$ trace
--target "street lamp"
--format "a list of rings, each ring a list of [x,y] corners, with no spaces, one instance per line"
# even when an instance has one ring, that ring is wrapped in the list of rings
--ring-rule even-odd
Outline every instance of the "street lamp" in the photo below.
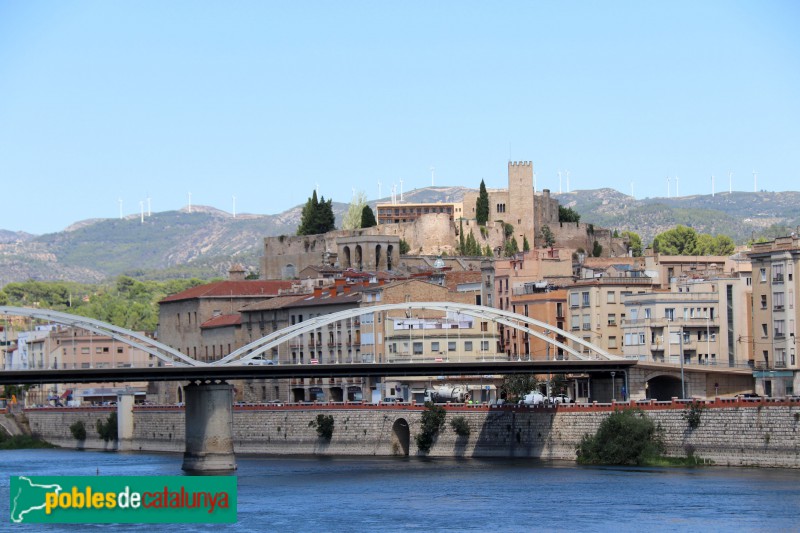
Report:
[[[550,351],[549,334],[552,332],[548,329],[545,329],[543,332],[547,338],[545,342],[546,342],[546,360],[549,362]],[[551,392],[550,388],[551,384],[551,374],[552,373],[548,372],[547,391],[547,395],[548,399],[551,398]],[[548,368],[549,364],[548,362]]]
[[[611,373],[612,381],[612,389],[611,394],[612,398],[612,402],[615,401],[615,376],[616,372],[614,371],[613,371],[609,373]]]

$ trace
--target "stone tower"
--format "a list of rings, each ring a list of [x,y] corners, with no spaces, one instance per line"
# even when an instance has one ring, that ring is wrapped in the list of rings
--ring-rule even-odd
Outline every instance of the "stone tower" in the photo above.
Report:
[[[534,248],[535,227],[534,212],[533,169],[531,161],[508,162],[508,214],[504,220],[514,226],[514,235],[521,251],[523,248],[523,237],[527,238],[530,247]]]

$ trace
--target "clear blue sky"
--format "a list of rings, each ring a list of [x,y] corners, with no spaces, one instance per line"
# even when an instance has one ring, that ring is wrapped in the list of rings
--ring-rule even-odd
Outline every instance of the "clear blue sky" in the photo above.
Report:
[[[728,190],[728,172],[733,172],[733,190],[753,191],[753,170],[757,170],[759,190],[797,190],[800,172],[800,1],[431,2],[353,2],[51,1],[0,1],[0,228],[38,233],[57,231],[80,219],[118,216],[121,197],[125,214],[134,214],[149,195],[153,211],[177,209],[191,202],[231,211],[235,195],[237,212],[273,214],[305,201],[318,182],[321,195],[347,203],[354,188],[376,199],[380,180],[384,197],[402,178],[404,190],[430,185],[433,165],[437,185],[504,187],[508,160],[533,160],[538,187],[559,190],[557,171],[569,171],[571,189],[615,188],[638,197],[667,196],[667,176],[679,176],[680,195],[709,194],[714,173],[718,191]]]

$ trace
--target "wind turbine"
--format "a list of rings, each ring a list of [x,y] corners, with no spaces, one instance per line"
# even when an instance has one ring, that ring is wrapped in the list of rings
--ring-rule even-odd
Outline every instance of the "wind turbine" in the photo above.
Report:
[[[236,197],[234,194],[232,197],[233,210],[232,215],[233,213],[233,218],[236,218]]]
[[[634,182],[632,181],[630,182],[631,192],[631,197],[635,199],[634,190]]]
[[[144,201],[140,201],[140,223],[143,224],[144,220]]]
[[[380,199],[382,195],[382,188],[381,190],[382,185],[381,181],[379,181],[377,182],[378,186],[378,199]]]
[[[667,181],[667,198],[670,198],[670,193],[671,177],[669,176],[668,175],[666,179]]]
[[[402,204],[403,200],[403,179],[401,178],[399,179],[400,187],[400,201]]]
[[[435,186],[435,167],[431,166],[430,168],[431,174],[431,186]]]
[[[151,215],[151,198],[148,192],[147,201],[147,216],[150,217]]]
[[[192,195],[191,192],[188,192],[188,212],[191,213],[192,204],[192,200],[191,199]]]
[[[711,185],[712,199],[715,195],[715,178],[713,174],[711,176]]]

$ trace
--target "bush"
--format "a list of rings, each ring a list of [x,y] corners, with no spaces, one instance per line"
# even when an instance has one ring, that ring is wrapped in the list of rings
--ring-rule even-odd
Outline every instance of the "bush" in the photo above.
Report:
[[[459,436],[463,437],[467,437],[471,434],[471,429],[465,417],[463,416],[457,416],[451,420],[450,424],[455,433]]]
[[[701,402],[694,401],[686,407],[682,415],[682,418],[687,421],[689,428],[694,429],[700,426],[701,421],[702,413],[704,406]]]
[[[331,440],[334,428],[334,417],[331,415],[318,414],[316,420],[309,423],[309,427],[315,427],[318,435],[328,441]]]
[[[96,428],[100,438],[107,442],[112,441],[116,441],[118,438],[117,412],[112,412],[104,423],[102,420],[97,420]]]
[[[585,435],[577,448],[577,459],[580,464],[634,465],[644,465],[657,460],[664,451],[664,444],[659,431],[651,420],[640,410],[634,409],[613,412],[602,422],[594,436]]]
[[[86,439],[87,435],[85,424],[82,420],[78,420],[69,427],[71,433],[75,439],[79,441],[83,441]]]
[[[431,402],[425,402],[426,410],[422,413],[421,422],[421,432],[415,438],[416,443],[419,450],[425,452],[429,451],[439,430],[444,426],[446,416],[446,412],[444,408],[436,405]]]

